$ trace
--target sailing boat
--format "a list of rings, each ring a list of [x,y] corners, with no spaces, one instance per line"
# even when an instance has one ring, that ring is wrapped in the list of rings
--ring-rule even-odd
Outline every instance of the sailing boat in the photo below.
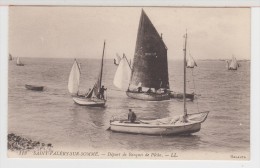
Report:
[[[127,58],[124,54],[120,62],[116,72],[115,75],[113,83],[116,87],[123,91],[127,91],[128,89],[129,84],[131,75],[131,66],[127,59]]]
[[[196,65],[197,67],[197,65],[193,57],[192,58],[191,54],[187,60],[187,66],[185,67],[190,68],[194,68]]]
[[[69,92],[73,95],[71,96],[79,96],[79,91],[80,77],[81,73],[80,71],[80,67],[76,59],[74,59],[74,62],[69,76],[68,87]]]
[[[97,80],[93,87],[89,91],[84,97],[84,95],[80,95],[78,94],[79,90],[80,69],[79,65],[75,60],[70,74],[68,88],[70,93],[73,94],[72,98],[73,100],[76,104],[84,106],[99,107],[105,106],[106,100],[106,98],[103,98],[101,94],[100,95],[100,90],[102,86],[103,65],[104,54],[105,50],[105,41],[103,47],[103,52],[102,56],[100,72]]]
[[[25,65],[21,62],[19,57],[17,57],[16,64],[18,66],[23,66]]]
[[[168,100],[171,98],[183,98],[183,93],[171,93],[169,86],[168,70],[167,53],[167,48],[162,39],[162,36],[160,36],[144,11],[142,9],[139,25],[136,44],[135,53],[133,61],[133,66],[131,63],[128,65],[122,62],[122,66],[127,66],[123,69],[130,69],[131,72],[130,79],[122,80],[123,78],[130,77],[121,72],[116,72],[115,76],[114,81],[123,82],[129,81],[128,83],[120,84],[124,86],[123,92],[126,91],[127,96],[136,99],[154,101]],[[193,100],[194,96],[193,94],[186,94],[189,96],[185,97]],[[120,65],[116,71],[121,71],[122,69]],[[125,85],[129,87],[125,90]],[[121,74],[122,76],[117,75]],[[115,85],[117,87],[119,86]]]
[[[194,133],[200,131],[201,127],[201,123],[203,123],[206,119],[208,115],[209,111],[201,112],[190,114],[187,113],[186,100],[186,95],[185,97],[186,89],[186,54],[187,36],[187,32],[185,36],[184,55],[184,95],[183,99],[184,105],[183,115],[179,116],[169,117],[160,119],[150,120],[140,120],[133,122],[131,122],[127,120],[111,120],[110,123],[110,130],[115,132],[130,133],[140,134],[151,135],[166,135],[185,134],[189,134]]]
[[[122,58],[120,57],[118,53],[116,53],[116,58],[114,60],[114,65],[119,65],[120,62]]]
[[[236,69],[240,66],[237,61],[235,57],[233,55],[231,61],[226,61],[228,69],[229,70],[238,70]]]
[[[135,53],[132,68],[131,77],[128,89],[126,93],[129,97],[137,99],[153,101],[168,100],[170,99],[169,90],[168,68],[167,57],[167,48],[163,41],[161,37],[148,17],[142,9],[139,25],[136,43]]]

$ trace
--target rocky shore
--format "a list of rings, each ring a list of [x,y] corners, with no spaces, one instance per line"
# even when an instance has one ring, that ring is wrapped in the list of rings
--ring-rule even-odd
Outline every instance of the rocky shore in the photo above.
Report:
[[[15,133],[12,133],[8,134],[8,150],[14,151],[29,150],[42,150],[51,149],[53,147],[51,143],[46,144],[38,141],[33,141],[30,139],[25,138],[14,134]]]

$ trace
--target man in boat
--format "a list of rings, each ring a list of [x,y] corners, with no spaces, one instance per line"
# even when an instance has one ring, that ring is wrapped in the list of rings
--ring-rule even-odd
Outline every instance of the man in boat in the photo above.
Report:
[[[128,117],[128,121],[131,121],[129,122],[134,123],[136,119],[136,114],[131,110],[133,109],[129,109]]]
[[[100,97],[101,99],[105,99],[104,96],[105,89],[106,91],[107,89],[108,88],[104,88],[104,84],[100,89],[99,94],[100,92]]]
[[[142,92],[142,87],[140,85],[138,88],[138,93]]]

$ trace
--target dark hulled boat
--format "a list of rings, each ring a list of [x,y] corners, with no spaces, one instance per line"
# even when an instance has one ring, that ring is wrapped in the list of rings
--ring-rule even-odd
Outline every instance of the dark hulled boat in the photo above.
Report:
[[[136,43],[135,53],[133,63],[129,88],[126,93],[129,97],[137,99],[153,101],[167,100],[170,99],[170,95],[168,91],[169,89],[168,67],[167,58],[167,48],[162,39],[162,38],[156,30],[154,26],[144,11],[142,9],[139,25]],[[152,89],[154,92],[147,93],[147,89]],[[156,92],[159,90],[168,90],[165,92]],[[140,91],[140,87],[145,91]]]
[[[175,93],[170,91],[169,84],[168,69],[167,52],[167,48],[159,34],[144,11],[142,9],[139,25],[136,43],[135,53],[133,63],[133,65],[131,65],[125,56],[122,57],[118,66],[113,82],[116,87],[123,91],[126,91],[127,96],[136,99],[154,101],[169,100],[170,98],[179,99],[183,99],[184,96],[183,93]],[[186,98],[192,100],[194,99],[194,93],[190,94],[186,94]]]
[[[44,87],[44,86],[30,85],[26,84],[25,87],[29,90],[39,91],[43,91]]]

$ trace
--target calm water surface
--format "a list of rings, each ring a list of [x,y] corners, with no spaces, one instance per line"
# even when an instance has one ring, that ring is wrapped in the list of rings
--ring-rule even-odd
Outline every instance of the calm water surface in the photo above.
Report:
[[[187,102],[188,113],[209,110],[210,113],[205,123],[203,123],[201,131],[190,136],[176,136],[168,137],[137,135],[118,133],[114,133],[106,130],[109,126],[109,121],[112,117],[121,118],[126,118],[129,107],[136,112],[139,118],[158,118],[179,115],[183,113],[183,102],[175,100],[156,102],[147,102],[128,98],[124,92],[117,91],[112,82],[116,69],[112,60],[105,60],[104,75],[104,85],[108,88],[106,108],[91,108],[75,105],[67,89],[68,76],[74,59],[47,59],[23,58],[21,59],[25,66],[21,67],[15,65],[15,61],[9,61],[9,89],[8,132],[24,136],[41,142],[52,143],[54,147],[63,148],[88,149],[94,148],[98,149],[133,150],[174,151],[172,150],[225,152],[232,151],[249,151],[250,139],[250,62],[241,62],[241,67],[236,71],[230,71],[226,70],[224,61],[198,61],[198,67],[193,71],[194,83],[191,70],[187,70],[187,88],[188,92],[192,92],[196,87],[196,93],[199,94],[195,102]],[[82,76],[79,90],[83,93],[93,86],[99,71],[100,61],[92,59],[79,59],[82,70]],[[183,88],[183,72],[182,61],[169,61],[169,72],[170,86],[172,90],[182,92]],[[44,85],[46,89],[42,92],[36,92],[25,89],[24,84]]]

